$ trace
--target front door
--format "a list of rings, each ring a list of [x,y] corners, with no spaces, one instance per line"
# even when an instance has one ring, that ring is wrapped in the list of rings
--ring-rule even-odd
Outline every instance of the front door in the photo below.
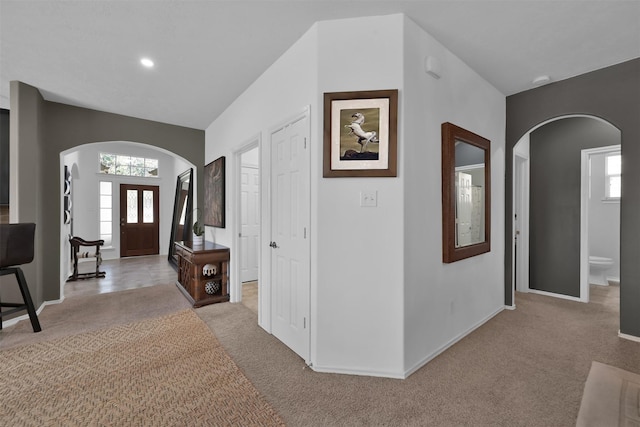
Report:
[[[309,358],[309,310],[310,262],[309,227],[310,219],[310,166],[308,140],[308,116],[305,116],[281,129],[271,135],[271,231],[271,307],[272,333],[286,345],[307,361]]]
[[[159,186],[140,185],[120,184],[120,256],[124,257],[146,255],[159,254]]]

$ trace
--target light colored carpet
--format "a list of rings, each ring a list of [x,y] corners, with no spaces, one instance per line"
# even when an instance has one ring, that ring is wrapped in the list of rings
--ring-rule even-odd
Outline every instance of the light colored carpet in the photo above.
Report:
[[[586,383],[576,425],[578,427],[593,427],[610,426],[631,427],[640,426],[640,375],[608,365],[593,361]]]
[[[250,281],[242,284],[242,303],[257,315],[258,315],[258,281]]]
[[[517,294],[517,310],[505,310],[404,380],[346,375],[317,373],[305,365],[303,360],[258,326],[255,313],[240,304],[215,304],[199,308],[196,312],[211,328],[226,350],[259,391],[263,393],[289,426],[369,426],[437,426],[512,427],[517,426],[546,427],[575,426],[585,383],[592,361],[596,360],[634,372],[640,372],[640,343],[621,339],[617,335],[619,327],[619,314],[608,306],[582,303],[533,294]]]
[[[257,325],[257,314],[243,304],[222,303],[205,306],[194,311],[208,326],[242,372],[290,427],[377,426],[506,426],[575,426],[586,381],[593,360],[640,374],[640,343],[618,338],[619,314],[616,304],[587,304],[539,295],[517,293],[517,310],[505,310],[405,380],[318,373],[306,366],[302,359]],[[89,330],[132,321],[182,310],[190,305],[174,284],[86,297],[70,298],[59,305],[46,306],[40,317],[44,330],[37,334],[31,333],[28,319],[21,321],[22,343],[41,341],[44,333],[75,334]],[[12,342],[8,328],[0,332],[0,349]],[[4,408],[0,391],[0,412]]]
[[[166,284],[97,295],[91,294],[67,298],[60,304],[47,305],[38,316],[43,331],[34,334],[29,320],[23,320],[12,326],[6,327],[0,333],[0,350],[20,345],[43,341],[86,332],[164,315],[192,307],[174,284]]]
[[[3,389],[0,395],[0,425],[46,426],[129,425],[161,425],[276,426],[284,424],[276,412],[257,391],[226,353],[217,339],[192,310],[185,310],[170,315],[86,333],[0,351],[0,375]]]

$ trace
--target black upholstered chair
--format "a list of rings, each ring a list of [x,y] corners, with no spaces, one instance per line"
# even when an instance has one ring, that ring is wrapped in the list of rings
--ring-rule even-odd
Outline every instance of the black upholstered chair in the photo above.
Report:
[[[35,223],[19,223],[17,224],[0,224],[0,276],[11,274],[15,274],[23,299],[23,303],[0,302],[0,329],[2,329],[2,317],[19,311],[26,310],[29,316],[34,332],[42,331],[30,294],[23,272],[19,266],[30,263],[34,257],[34,247],[35,227]],[[2,311],[2,307],[10,307],[10,310]]]

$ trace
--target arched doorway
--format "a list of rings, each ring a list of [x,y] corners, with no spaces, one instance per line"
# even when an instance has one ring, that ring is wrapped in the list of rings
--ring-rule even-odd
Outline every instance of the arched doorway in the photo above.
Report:
[[[512,160],[512,229],[511,252],[512,308],[515,307],[515,292],[533,292],[576,301],[589,301],[588,286],[589,235],[583,211],[582,166],[582,150],[621,144],[621,132],[610,123],[595,116],[581,115],[566,115],[543,122],[530,129],[514,146]]]
[[[105,248],[101,251],[103,260],[120,258],[120,249],[119,192],[120,184],[151,184],[159,188],[159,254],[167,256],[175,192],[176,176],[190,168],[196,168],[192,163],[170,151],[147,144],[128,141],[104,141],[84,144],[68,149],[60,153],[60,176],[64,176],[65,165],[71,176],[71,198],[73,207],[70,221],[62,221],[60,228],[60,299],[64,299],[64,288],[70,273],[70,260],[69,234],[77,235],[89,240],[103,238],[104,234],[112,235],[110,241],[105,241]],[[151,157],[158,160],[158,170],[156,175],[150,177],[122,176],[100,173],[99,152],[103,152],[140,157]],[[101,194],[104,183],[111,183],[112,190],[106,194]],[[110,199],[106,206],[111,208],[110,214],[101,204],[101,199]],[[63,187],[61,191],[61,207],[65,204],[65,192]],[[194,200],[198,197],[194,192]]]

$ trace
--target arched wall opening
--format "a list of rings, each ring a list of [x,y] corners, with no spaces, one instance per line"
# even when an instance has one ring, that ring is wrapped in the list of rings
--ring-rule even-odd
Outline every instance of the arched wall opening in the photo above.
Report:
[[[44,100],[37,88],[18,81],[11,81],[11,115],[10,138],[11,158],[10,185],[11,221],[36,222],[35,259],[24,270],[35,306],[42,307],[46,303],[60,301],[60,280],[62,276],[60,269],[61,247],[60,225],[63,221],[63,207],[62,202],[63,182],[60,163],[60,154],[92,141],[134,141],[163,149],[175,153],[196,166],[194,173],[199,200],[203,192],[204,130],[195,129],[78,107]]]
[[[60,299],[64,299],[64,286],[71,272],[69,239],[71,235],[81,237],[86,240],[100,240],[101,227],[110,226],[112,240],[101,249],[103,260],[116,259],[120,257],[120,230],[119,211],[120,205],[119,190],[120,184],[154,185],[159,187],[159,255],[167,255],[171,228],[175,190],[176,177],[189,168],[197,170],[195,165],[177,154],[162,148],[143,143],[128,141],[104,141],[84,144],[60,152],[60,176],[64,176],[66,167],[71,177],[71,188],[70,192],[71,206],[69,221],[61,220],[60,231]],[[104,153],[158,159],[158,175],[151,177],[140,177],[105,174],[100,171],[99,153]],[[108,182],[112,184],[111,207],[111,221],[101,221],[100,202],[100,182]],[[64,182],[61,182],[60,205],[65,206]],[[197,200],[197,188],[194,188],[194,200]]]
[[[581,114],[571,114],[552,118],[535,125],[523,135],[513,147],[511,163],[512,201],[511,229],[511,293],[511,308],[515,308],[515,291],[541,293],[557,297],[587,302],[589,289],[588,277],[589,231],[586,207],[589,193],[585,193],[584,158],[586,151],[593,151],[596,147],[621,146],[621,132],[615,125],[597,116]],[[619,225],[616,240],[619,254]],[[619,201],[616,214],[619,222]]]

